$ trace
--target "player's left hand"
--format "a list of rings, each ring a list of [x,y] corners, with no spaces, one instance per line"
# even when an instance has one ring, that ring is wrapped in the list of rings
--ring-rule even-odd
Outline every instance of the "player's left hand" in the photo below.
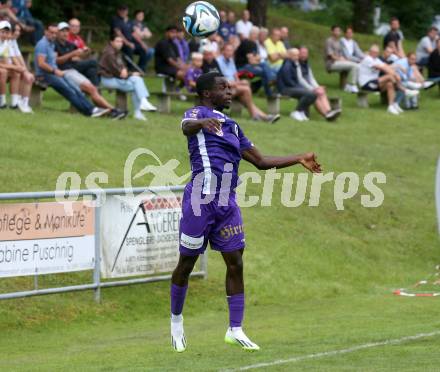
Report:
[[[307,169],[313,173],[320,173],[322,172],[321,165],[317,162],[317,158],[315,154],[316,153],[310,152],[312,153],[307,153],[303,155],[301,161],[300,159],[300,163],[304,166],[303,167]]]

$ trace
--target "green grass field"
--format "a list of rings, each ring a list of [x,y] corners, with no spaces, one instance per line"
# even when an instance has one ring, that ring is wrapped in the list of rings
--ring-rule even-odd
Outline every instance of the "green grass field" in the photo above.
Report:
[[[333,201],[333,183],[324,185],[319,207],[286,208],[280,204],[281,183],[276,181],[272,208],[258,206],[243,210],[246,228],[245,276],[247,305],[244,326],[250,337],[263,348],[259,353],[249,354],[224,343],[223,338],[227,325],[227,309],[224,288],[224,265],[219,254],[210,251],[208,280],[191,280],[185,311],[186,332],[189,345],[187,353],[176,355],[169,344],[169,282],[102,290],[102,304],[95,304],[91,291],[0,302],[0,371],[163,371],[204,371],[232,369],[268,362],[260,370],[279,371],[380,371],[438,371],[440,334],[388,344],[384,341],[439,331],[438,298],[405,298],[392,295],[394,289],[410,285],[432,273],[437,262],[439,245],[434,204],[434,174],[440,147],[438,90],[434,89],[423,93],[420,110],[397,117],[388,116],[378,97],[370,97],[371,109],[356,108],[356,97],[337,91],[337,75],[326,75],[321,69],[317,75],[329,88],[331,95],[343,97],[343,115],[337,123],[328,124],[313,111],[310,123],[294,123],[287,116],[295,102],[283,102],[282,119],[274,126],[251,122],[246,114],[238,120],[247,135],[264,152],[274,154],[296,153],[312,150],[316,152],[326,172],[355,172],[362,176],[370,171],[382,171],[387,177],[384,205],[367,210],[360,205],[360,194],[345,203],[345,211],[337,211]],[[185,138],[181,135],[179,118],[188,103],[175,102],[173,115],[150,114],[147,124],[129,119],[117,123],[106,119],[92,120],[66,113],[68,105],[51,93],[45,96],[44,106],[31,117],[8,111],[1,111],[0,192],[53,190],[59,173],[76,170],[83,179],[92,171],[103,171],[109,174],[109,187],[122,186],[124,161],[133,148],[144,147],[154,151],[163,162],[175,157],[182,163],[177,172],[182,175],[189,170]],[[40,277],[40,287],[72,284],[92,277],[87,273]],[[32,278],[0,279],[0,292],[32,288]],[[385,343],[347,353],[307,357],[314,354],[348,349],[374,342]],[[261,185],[251,185],[249,192],[255,194],[261,191]],[[252,166],[242,163],[241,171],[251,171]],[[158,90],[157,82],[148,81],[152,90]],[[312,35],[311,44],[317,45],[316,36]],[[314,26],[302,22],[303,26],[311,30]],[[147,177],[136,185],[148,184]],[[290,362],[271,365],[282,359]],[[264,108],[264,99],[256,100]],[[303,172],[298,168],[285,171]],[[321,35],[325,29],[316,26]]]

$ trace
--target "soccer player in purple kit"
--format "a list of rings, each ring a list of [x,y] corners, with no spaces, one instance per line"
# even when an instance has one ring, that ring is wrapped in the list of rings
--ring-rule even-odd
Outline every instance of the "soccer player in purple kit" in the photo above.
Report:
[[[317,161],[314,153],[309,153],[280,157],[263,155],[246,137],[236,122],[221,112],[230,106],[232,95],[231,88],[227,80],[221,74],[213,72],[202,75],[197,79],[196,88],[201,104],[185,112],[181,125],[183,134],[187,137],[192,173],[191,181],[186,185],[182,202],[182,218],[180,224],[180,255],[178,263],[172,275],[171,294],[171,340],[173,348],[178,352],[185,351],[187,344],[184,332],[182,311],[188,286],[188,279],[200,254],[204,254],[209,240],[212,249],[221,252],[226,265],[226,290],[229,309],[229,325],[225,337],[225,342],[240,345],[243,349],[251,351],[259,350],[259,346],[250,340],[241,329],[244,310],[243,253],[245,245],[243,226],[240,210],[236,202],[235,189],[238,183],[238,171],[239,163],[242,158],[260,169],[282,168],[298,164],[315,173],[321,172],[321,168]]]

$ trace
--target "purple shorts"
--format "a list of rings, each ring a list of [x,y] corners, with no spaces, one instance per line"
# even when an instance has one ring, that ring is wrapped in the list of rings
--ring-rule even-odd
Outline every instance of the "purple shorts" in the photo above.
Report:
[[[193,256],[203,254],[209,241],[212,249],[221,252],[230,252],[245,248],[245,242],[243,224],[240,209],[236,201],[235,193],[231,193],[227,205],[223,206],[219,206],[219,199],[217,195],[210,203],[200,205],[199,213],[195,213],[195,210],[191,204],[191,194],[192,188],[189,184],[185,190],[182,202],[182,217],[180,223],[180,243],[179,250],[182,255],[189,256]]]

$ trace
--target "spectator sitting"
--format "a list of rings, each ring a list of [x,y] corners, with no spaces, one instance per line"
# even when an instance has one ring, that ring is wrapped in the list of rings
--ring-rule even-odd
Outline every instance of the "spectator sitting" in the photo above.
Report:
[[[147,54],[145,50],[138,44],[136,44],[133,35],[133,25],[128,16],[129,10],[126,5],[120,5],[117,10],[117,15],[112,18],[111,25],[111,37],[116,36],[121,37],[124,43],[122,50],[126,57],[126,60],[129,61],[130,66],[130,70],[136,70],[138,66],[142,71],[146,71],[145,70],[147,59]],[[135,65],[133,58],[134,53],[135,54],[139,55],[139,64]]]
[[[30,10],[32,7],[32,0],[13,0],[13,8],[15,9],[17,18],[24,23],[25,27],[23,30],[31,33],[31,43],[35,46],[38,41],[43,37],[44,31],[44,27],[41,21],[33,17]]]
[[[177,35],[177,27],[173,25],[166,28],[165,34],[165,38],[158,42],[155,47],[155,70],[157,74],[163,74],[179,80],[184,81],[184,79],[188,66],[180,59],[178,49],[173,41]]]
[[[317,98],[315,102],[315,106],[317,110],[326,120],[331,121],[335,120],[341,113],[341,110],[339,109],[332,110],[330,103],[328,99],[326,91],[324,86],[320,86],[314,77],[312,70],[308,63],[309,53],[307,47],[301,47],[299,50],[299,63],[297,63],[297,71],[299,83],[302,87],[316,94]]]
[[[215,57],[215,55],[211,45],[207,44],[202,50],[203,54],[203,62],[202,69],[203,73],[215,72],[220,73],[220,68]]]
[[[11,24],[7,21],[0,21],[0,108],[3,109],[7,107],[6,98],[6,94],[7,82],[9,81],[11,100],[10,108],[17,109],[24,113],[30,113],[33,111],[22,102],[22,98],[20,95],[20,85],[26,80],[26,68],[15,62],[16,56],[16,51],[12,48],[10,43],[11,35]],[[31,81],[30,86],[26,87],[27,99],[28,100],[32,85]]]
[[[281,33],[278,28],[274,28],[271,33],[271,37],[265,40],[264,45],[267,51],[270,66],[276,73],[280,69],[284,59],[286,58],[286,49],[281,39]]]
[[[437,42],[436,47],[430,55],[429,57],[428,64],[428,79],[437,83],[440,83],[440,39],[438,39]]]
[[[281,117],[278,115],[268,115],[259,109],[254,103],[252,99],[252,93],[249,84],[244,81],[240,81],[237,74],[237,71],[233,57],[234,51],[232,45],[226,44],[223,48],[223,53],[216,59],[221,72],[229,82],[231,86],[233,96],[238,98],[242,104],[246,107],[252,119],[258,121],[264,121],[272,123],[276,122]]]
[[[249,10],[245,9],[242,13],[242,18],[235,24],[236,32],[242,41],[248,37],[251,29],[253,25],[251,21],[250,20],[250,14]]]
[[[342,53],[342,49],[340,40],[340,36],[341,30],[339,26],[335,25],[331,27],[332,34],[326,41],[325,46],[325,50],[326,68],[328,72],[341,72],[345,71],[351,73],[351,84],[347,84],[344,88],[344,90],[350,93],[357,93],[358,91],[357,85],[358,75],[358,64],[352,61],[347,60]]]
[[[353,38],[353,30],[351,27],[347,27],[345,33],[345,37],[341,38],[342,53],[343,57],[350,61],[357,63],[360,63],[365,56],[363,52],[360,48],[358,44]]]
[[[144,10],[136,10],[134,14],[134,19],[132,23],[132,35],[135,46],[134,53],[135,54],[139,55],[139,60],[138,65],[142,71],[146,71],[147,66],[150,61],[154,55],[154,48],[149,47],[145,41],[152,37],[152,33],[144,23],[145,15]]]
[[[289,30],[286,26],[280,28],[281,40],[282,41],[284,45],[286,50],[289,49],[293,48],[292,47],[289,40]]]
[[[400,29],[400,20],[396,17],[392,17],[390,20],[390,31],[384,36],[383,43],[384,48],[389,45],[390,42],[393,43],[397,54],[399,58],[405,58],[405,53],[403,47],[403,41],[404,37],[402,32]]]
[[[81,36],[80,37],[81,26],[81,22],[76,18],[71,18],[69,22],[69,28],[68,41],[73,44],[79,49],[84,49],[88,48],[85,42]]]
[[[217,33],[215,33],[206,38],[201,40],[200,51],[203,51],[209,44],[209,49],[213,51],[215,57],[219,56],[221,54],[221,50],[223,46],[223,40],[219,37]]]
[[[387,64],[391,65],[400,59],[399,58],[397,54],[396,55],[395,44],[392,42],[390,42],[388,46],[384,48],[383,55],[379,57],[381,60]]]
[[[106,114],[111,110],[95,107],[86,99],[81,91],[75,86],[71,84],[64,78],[65,72],[59,69],[56,62],[55,42],[58,30],[57,25],[48,25],[46,29],[45,35],[37,44],[35,50],[35,69],[36,77],[44,83],[51,87],[69,101],[78,111],[87,116],[98,117]]]
[[[21,26],[17,23],[14,27],[14,32],[10,36],[10,42],[9,40],[10,48],[9,55],[12,63],[17,66],[21,66],[24,70],[21,75],[21,78],[19,94],[19,100],[18,107],[21,112],[28,113],[34,113],[30,105],[29,98],[31,94],[32,88],[35,78],[33,74],[29,71],[26,63],[23,57],[21,52],[17,41],[21,35]]]
[[[231,11],[229,12],[228,16],[227,16],[225,11],[221,10],[223,11],[220,11],[220,18],[221,20],[219,28],[218,33],[222,38],[225,42],[229,42],[229,38],[232,36],[236,36],[235,21],[235,13]]]
[[[185,35],[183,29],[179,27],[177,30],[176,36],[173,40],[173,41],[177,48],[179,57],[182,61],[182,62],[187,63],[189,59],[190,54],[188,41],[185,39]]]
[[[277,75],[277,83],[278,91],[283,95],[298,99],[296,110],[291,112],[290,117],[297,121],[308,121],[309,119],[306,113],[311,105],[315,103],[317,96],[314,92],[301,86],[298,73],[300,71],[299,64],[299,50],[295,48],[287,50],[287,57],[284,61]]]
[[[258,53],[262,62],[268,62],[268,54],[265,46],[264,43],[268,36],[269,32],[267,28],[266,28],[261,27],[259,33],[257,42]]]
[[[386,91],[388,100],[388,112],[394,115],[399,115],[402,111],[396,100],[396,90],[403,92],[408,96],[414,96],[418,94],[418,92],[407,90],[401,86],[399,77],[396,71],[390,66],[378,58],[379,56],[379,47],[376,45],[372,45],[366,57],[361,61],[359,71],[359,84],[362,90],[373,91]],[[380,71],[383,74],[380,76]]]
[[[396,69],[400,76],[402,85],[406,88],[410,89],[415,90],[427,89],[436,84],[431,81],[425,81],[417,66],[416,61],[416,54],[413,52],[409,52],[406,58],[399,59],[395,64],[396,65]],[[418,109],[418,96],[405,96],[405,105],[407,109]]]
[[[55,49],[57,53],[56,63],[64,73],[64,79],[73,86],[75,86],[82,92],[88,95],[96,106],[102,108],[110,110],[111,117],[115,119],[120,119],[126,116],[126,113],[114,108],[99,92],[97,88],[99,84],[98,71],[98,65],[96,60],[79,60],[83,50],[77,49],[75,45],[67,41],[68,33],[68,24],[62,21],[58,26],[58,32],[55,44]],[[94,81],[92,84],[92,78]]]
[[[242,42],[235,52],[235,62],[239,71],[247,71],[260,78],[267,96],[271,97],[273,94],[270,84],[272,81],[276,80],[276,73],[271,69],[267,63],[261,61],[258,51],[257,43],[259,32],[259,27],[253,26],[249,35],[249,38],[242,41]]]
[[[191,54],[191,64],[185,75],[185,86],[188,91],[188,92],[193,93],[196,91],[196,82],[197,78],[203,74],[202,68],[203,62],[203,56],[201,53],[195,52]]]
[[[99,85],[98,68],[98,62],[94,59],[82,59],[89,54],[89,50],[87,47],[83,48],[77,48],[76,45],[68,41],[68,37],[70,29],[69,24],[65,22],[60,22],[58,25],[58,33],[55,45],[55,49],[58,55],[56,61],[61,70],[74,69],[83,75],[96,87]]]
[[[436,49],[436,44],[438,37],[438,30],[436,26],[432,26],[429,30],[426,36],[421,39],[417,46],[416,52],[417,64],[418,66],[423,67],[428,64],[430,54]]]
[[[132,93],[132,100],[134,108],[134,118],[138,120],[146,121],[146,118],[141,111],[155,111],[158,109],[148,101],[149,93],[143,79],[138,72],[129,72],[122,56],[121,50],[124,44],[122,37],[115,35],[110,42],[105,48],[101,56],[99,63],[99,73],[101,77],[101,84],[106,88],[119,90],[124,92],[128,92]]]

